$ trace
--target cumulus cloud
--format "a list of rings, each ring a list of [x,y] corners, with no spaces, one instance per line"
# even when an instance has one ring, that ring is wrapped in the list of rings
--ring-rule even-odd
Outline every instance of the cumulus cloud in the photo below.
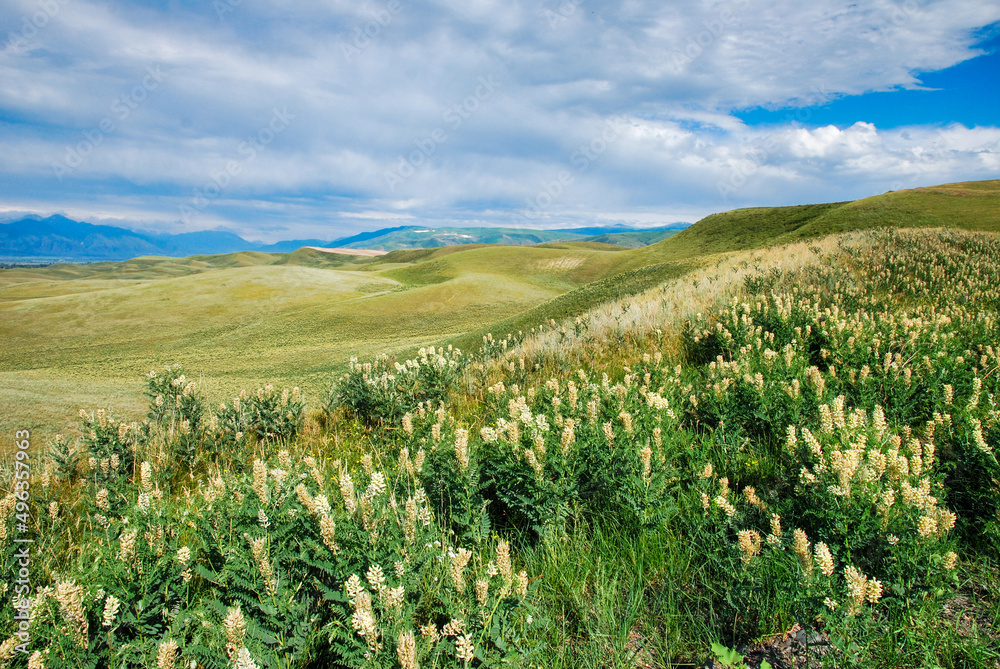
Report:
[[[941,70],[976,55],[974,30],[1000,20],[1000,3],[977,0],[869,0],[857,3],[732,0],[699,2],[431,0],[173,3],[154,6],[84,0],[13,0],[0,7],[0,207],[172,222],[185,229],[223,225],[264,236],[348,234],[385,220],[423,221],[428,224],[569,225],[608,220],[663,222],[687,220],[732,206],[860,197],[890,187],[996,176],[1000,148],[996,129],[942,125],[888,130],[862,123],[817,128],[792,122],[769,128],[747,127],[731,114],[737,109],[818,104],[833,97],[919,86],[918,72]]]

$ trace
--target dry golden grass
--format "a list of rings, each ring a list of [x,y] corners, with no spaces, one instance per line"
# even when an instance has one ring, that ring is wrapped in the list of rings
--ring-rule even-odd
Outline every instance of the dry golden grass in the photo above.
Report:
[[[578,349],[629,336],[641,338],[657,331],[676,334],[682,325],[714,304],[725,303],[743,291],[746,279],[775,271],[787,272],[818,264],[822,255],[832,253],[840,246],[862,243],[859,235],[828,236],[821,240],[787,245],[760,250],[717,254],[705,257],[703,267],[636,296],[609,302],[587,312],[578,318],[584,328],[575,327],[572,321],[563,323],[561,327],[547,329],[525,340],[511,355],[535,358],[556,358],[570,356]]]

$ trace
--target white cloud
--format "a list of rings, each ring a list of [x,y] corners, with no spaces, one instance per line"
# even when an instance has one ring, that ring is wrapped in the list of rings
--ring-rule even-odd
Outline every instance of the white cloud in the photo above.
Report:
[[[572,177],[537,220],[555,224],[695,215],[744,204],[800,202],[863,196],[901,182],[908,185],[997,176],[999,146],[996,128],[918,128],[887,130],[868,124],[820,127],[747,128],[729,112],[753,105],[810,104],[838,96],[917,85],[916,72],[943,69],[974,55],[972,31],[1000,19],[1000,3],[977,0],[870,0],[855,3],[742,0],[692,3],[588,0],[584,3],[482,0],[245,2],[220,17],[208,2],[199,8],[161,10],[127,4],[59,1],[59,8],[31,38],[11,39],[40,6],[27,0],[0,7],[0,34],[8,35],[0,59],[0,197],[7,207],[126,213],[137,220],[171,221],[232,160],[241,168],[191,225],[252,227],[277,222],[296,230],[345,229],[377,215],[449,223],[473,220],[508,225],[564,171]],[[267,126],[275,108],[295,116],[251,161],[240,146]],[[52,165],[88,142],[105,118],[115,123],[78,167],[56,180]],[[627,118],[626,126],[593,157],[579,157],[611,118]],[[139,101],[127,99],[151,68],[161,67],[164,80]],[[393,188],[385,176],[402,158],[418,157],[413,173]],[[112,106],[124,96],[130,107],[125,119]],[[483,77],[498,84],[485,95]],[[438,129],[445,139],[426,144]]]
[[[371,220],[393,220],[414,219],[413,215],[394,212],[372,211],[365,211],[361,212],[341,212],[340,217],[349,218]]]

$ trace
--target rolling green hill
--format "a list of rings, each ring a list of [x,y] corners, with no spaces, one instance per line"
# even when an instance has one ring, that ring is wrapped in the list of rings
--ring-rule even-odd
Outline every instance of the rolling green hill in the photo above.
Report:
[[[30,427],[16,451],[30,455],[30,493],[0,499],[0,536],[31,537],[34,637],[49,645],[28,663],[149,666],[219,666],[232,654],[239,666],[417,666],[498,666],[594,667],[713,666],[789,666],[996,668],[1000,653],[1000,436],[997,319],[1000,306],[1000,239],[994,182],[893,193],[856,202],[725,212],[646,250],[566,241],[527,247],[480,245],[394,252],[372,260],[303,249],[286,255],[250,253],[0,272],[0,393],[4,436]],[[314,408],[327,382],[349,356],[371,357],[449,340],[471,347],[482,333],[527,329],[549,319],[562,319],[466,366],[450,351],[422,351],[404,366],[383,359],[349,366],[325,421],[305,416],[298,385]],[[64,427],[80,405],[79,431],[42,453],[52,429]],[[8,441],[4,468],[9,479],[27,469]],[[169,361],[187,365],[187,380],[176,370],[141,376]],[[267,382],[278,386],[231,400],[235,391]],[[13,654],[15,619],[0,616]],[[14,565],[16,545],[9,542],[1,558]],[[152,422],[129,426],[148,409]]]
[[[634,295],[713,260],[720,254],[822,236],[829,233],[882,225],[951,227],[1000,231],[1000,180],[946,185],[885,194],[853,202],[739,210],[712,215],[663,241],[636,250],[595,242],[550,242],[532,246],[474,244],[396,251],[374,258],[341,255],[305,248],[286,254],[251,252],[182,258],[144,257],[127,261],[0,270],[0,402],[4,407],[0,428],[6,434],[23,425],[62,427],[80,406],[112,405],[127,414],[137,416],[143,374],[164,364],[183,363],[191,376],[201,376],[210,397],[220,402],[242,388],[266,382],[303,385],[310,403],[316,407],[331,378],[353,357],[407,351],[429,343],[451,342],[465,349],[476,346],[485,332],[502,335],[578,314],[608,301]]]
[[[519,313],[614,272],[624,252],[621,248],[570,244],[565,248],[470,246],[400,252],[372,259],[302,249],[290,254],[243,253],[189,258],[139,258],[124,262],[0,271],[0,331],[5,345],[0,352],[0,399],[5,407],[0,427],[6,435],[18,426],[63,427],[81,406],[111,405],[128,416],[139,416],[138,391],[145,373],[167,364],[182,363],[192,377],[200,377],[213,401],[223,401],[242,388],[266,383],[302,385],[312,405],[317,405],[334,373],[343,369],[351,355],[363,357],[409,349],[456,336]]]
[[[789,243],[846,231],[884,226],[958,228],[976,231],[1000,231],[1000,180],[960,183],[888,193],[856,201],[795,206],[748,208],[711,215],[658,243],[621,253],[617,258],[616,271],[531,309],[452,340],[455,345],[466,347],[475,345],[487,331],[500,336],[531,328],[552,319],[561,319],[582,313],[605,302],[634,295],[715,259],[721,254]]]
[[[853,230],[886,226],[897,227],[940,227],[993,232],[1000,231],[1000,180],[959,183],[887,193],[855,201],[786,207],[767,207],[742,209],[711,215],[664,241],[636,251],[636,259],[641,263],[654,259],[663,262],[706,254],[757,248]]]

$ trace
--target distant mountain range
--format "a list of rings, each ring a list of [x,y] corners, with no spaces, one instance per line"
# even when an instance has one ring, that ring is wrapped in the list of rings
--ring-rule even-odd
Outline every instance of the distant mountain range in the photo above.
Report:
[[[108,225],[96,225],[72,220],[60,215],[45,217],[29,216],[0,225],[0,261],[10,262],[25,261],[119,261],[141,256],[162,256],[179,257],[221,254],[245,251],[288,253],[305,246],[386,250],[425,248],[478,243],[517,245],[572,241],[592,241],[635,248],[657,242],[687,227],[687,222],[656,228],[634,228],[620,225],[556,230],[536,230],[517,228],[430,228],[407,226],[383,229],[331,240],[308,239],[283,241],[272,244],[248,241],[233,233],[220,231],[207,231],[177,234],[140,232]]]
[[[47,218],[27,217],[0,225],[0,257],[8,259],[17,258],[81,260],[123,260],[145,255],[162,255],[180,257],[203,253],[226,253],[244,250],[257,246],[232,233],[213,231],[162,235],[143,233],[107,225],[96,225],[75,221],[59,215],[54,215]]]

